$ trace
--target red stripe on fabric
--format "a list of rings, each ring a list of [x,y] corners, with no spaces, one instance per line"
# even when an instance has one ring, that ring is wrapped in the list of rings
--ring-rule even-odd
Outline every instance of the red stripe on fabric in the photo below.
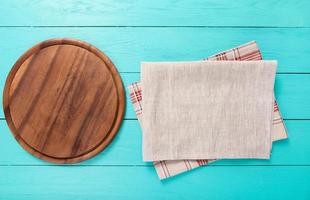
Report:
[[[236,48],[238,55],[239,60],[241,60],[240,51],[239,53],[239,48]]]
[[[136,95],[140,94],[141,98],[140,96],[140,101],[138,97],[137,99],[138,101],[137,102],[139,105],[139,107],[142,111],[142,107],[140,103],[140,102],[142,99],[141,90],[139,90],[139,87],[137,82],[136,81],[133,85],[134,91],[135,89],[135,93]],[[137,90],[138,93],[136,93]]]
[[[187,169],[188,172],[189,168],[187,165],[186,160],[183,160],[184,163]]]
[[[167,171],[168,176],[170,177],[170,173],[166,163],[167,162],[163,161],[165,167]]]
[[[163,165],[162,161],[160,161],[160,164],[165,176],[166,179],[167,177],[167,173],[166,175],[165,169]]]
[[[261,53],[258,48],[255,41],[254,41],[245,45],[234,48],[217,54],[202,60],[206,60],[214,58],[218,60],[238,60],[241,55],[241,57],[245,54],[241,53],[243,54],[240,53],[241,50],[247,52],[246,55],[248,54],[255,53],[256,51],[258,58],[259,56],[260,60],[262,59],[261,54]],[[233,58],[229,59],[227,58],[227,54],[233,54]],[[245,49],[249,49],[252,48],[254,49],[249,52],[250,51]],[[238,51],[239,56],[238,57],[236,51]],[[221,58],[219,59],[216,57],[221,56]]]
[[[279,111],[279,108],[277,103],[275,101],[274,106],[274,111]]]
[[[190,161],[187,161],[190,168],[191,169],[192,169],[192,165],[191,167]]]
[[[272,123],[273,125],[278,124],[283,124],[283,121],[277,121],[279,122],[274,122]]]
[[[281,120],[282,122],[282,118],[276,118],[278,119],[273,119],[273,121],[277,121]]]
[[[240,60],[242,60],[254,58],[260,58],[260,56],[259,51],[255,51],[253,52],[247,53],[240,56]]]

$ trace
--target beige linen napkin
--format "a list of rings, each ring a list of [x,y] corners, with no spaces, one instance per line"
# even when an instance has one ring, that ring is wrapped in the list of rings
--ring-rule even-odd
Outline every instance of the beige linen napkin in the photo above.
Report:
[[[142,121],[143,139],[143,160],[148,161],[190,159],[246,158],[269,158],[271,143],[271,131],[273,104],[273,88],[277,62],[271,61],[249,61],[245,62],[229,61],[221,62],[205,61],[203,62],[184,62],[142,63],[141,74],[143,93],[143,117]]]

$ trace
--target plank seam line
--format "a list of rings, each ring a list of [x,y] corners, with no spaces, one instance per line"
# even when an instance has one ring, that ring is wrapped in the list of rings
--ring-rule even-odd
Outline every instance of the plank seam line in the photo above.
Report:
[[[284,29],[282,28],[289,29],[306,29],[310,28],[310,26],[232,26],[226,25],[228,26],[222,25],[224,26],[206,25],[0,25],[0,28],[245,28],[256,29],[260,28],[267,29]]]
[[[281,75],[285,74],[290,75],[309,75],[310,73],[310,72],[278,72],[275,74]],[[121,74],[139,74],[141,73],[137,71],[135,72],[121,71],[120,71]]]
[[[283,118],[283,120],[288,121],[309,121],[310,119],[310,118]],[[131,121],[137,121],[137,118],[124,118],[124,120]],[[5,121],[5,118],[0,118],[0,121]]]
[[[74,164],[70,165],[57,165],[49,164],[43,165],[37,164],[39,165],[33,164],[10,164],[4,165],[6,164],[1,164],[0,167],[62,167],[60,166],[65,167],[153,167],[153,165],[149,164],[151,165],[78,165]],[[310,164],[282,164],[260,165],[222,165],[216,164],[218,165],[205,165],[200,167],[310,167]]]

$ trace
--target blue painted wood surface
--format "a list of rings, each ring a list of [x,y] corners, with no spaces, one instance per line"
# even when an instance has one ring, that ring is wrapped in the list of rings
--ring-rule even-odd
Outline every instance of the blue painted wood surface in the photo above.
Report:
[[[59,0],[53,1],[7,0],[0,3],[0,91],[2,95],[5,79],[12,65],[21,54],[36,43],[46,39],[57,37],[71,37],[81,39],[93,44],[103,51],[113,60],[120,72],[125,85],[139,79],[139,61],[155,61],[198,60],[218,52],[252,40],[257,40],[265,59],[278,59],[279,65],[276,80],[275,93],[289,132],[289,140],[275,142],[270,160],[223,160],[164,181],[159,181],[151,163],[142,163],[141,148],[141,131],[129,101],[128,93],[125,120],[118,135],[109,147],[93,159],[78,164],[67,166],[58,166],[37,159],[25,152],[13,138],[5,121],[3,111],[0,111],[0,199],[97,199],[310,199],[310,41],[310,1],[303,0],[299,1],[291,0],[283,2],[275,0],[244,0],[228,1],[195,0],[121,1],[111,0],[103,1],[99,0],[87,1]]]

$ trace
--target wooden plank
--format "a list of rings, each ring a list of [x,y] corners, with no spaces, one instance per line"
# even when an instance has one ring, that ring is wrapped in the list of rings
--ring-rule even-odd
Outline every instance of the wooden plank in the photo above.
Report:
[[[279,104],[280,110],[284,118],[289,119],[310,119],[310,108],[308,105],[310,101],[310,96],[308,95],[310,92],[310,74],[278,74],[276,78],[275,91],[277,100]],[[128,93],[127,86],[131,83],[139,80],[140,73],[120,73],[126,88],[126,108],[125,119],[136,119],[130,100]],[[0,89],[1,95],[4,85],[4,79],[2,75],[0,77],[3,81],[0,84]],[[3,109],[0,109],[0,117],[4,118]],[[0,98],[0,102],[2,106],[2,98]]]
[[[287,26],[291,27],[298,26],[309,26],[309,1],[288,1],[284,3],[274,0],[251,1],[239,0],[232,2],[228,0],[216,1],[195,0],[195,1],[186,0],[176,1],[171,0],[145,1],[133,0],[135,1],[102,1],[98,0],[88,1],[78,1],[80,2],[59,0],[51,1],[38,1],[34,2],[30,0],[9,0],[1,2],[0,13],[0,25],[5,26],[107,26]]]
[[[310,48],[310,43],[307,42],[310,36],[310,29],[245,29],[241,28],[237,29],[179,28],[7,28],[0,28],[0,34],[4,37],[0,43],[0,47],[6,55],[0,57],[1,68],[0,69],[0,83],[1,93],[4,86],[5,79],[11,67],[19,56],[31,46],[40,41],[53,37],[61,37],[65,36],[79,38],[89,42],[95,45],[106,53],[111,58],[121,72],[139,72],[139,65],[140,61],[187,60],[198,60],[212,54],[243,43],[251,40],[256,39],[262,50],[263,56],[267,59],[279,59],[279,65],[278,72],[282,73],[301,72],[310,72],[308,55]],[[306,95],[309,90],[309,79],[307,75],[293,75],[292,77],[284,75],[279,75],[278,77],[286,76],[287,80],[279,78],[276,87],[276,91],[282,113],[285,118],[310,118],[310,109],[307,105],[310,97]],[[130,83],[138,80],[138,75],[134,74],[122,74],[126,86]],[[128,103],[127,109],[126,118],[135,118],[132,109]],[[0,118],[4,116],[1,108],[0,113]]]
[[[212,165],[310,165],[310,146],[308,145],[310,138],[310,125],[309,121],[292,120],[294,121],[285,121],[289,134],[289,139],[281,141],[275,142],[273,146],[271,160],[224,160],[213,163]],[[116,137],[108,148],[92,159],[78,164],[86,166],[91,165],[120,165],[124,166],[129,165],[151,165],[151,163],[145,163],[142,161],[141,142],[142,135],[140,127],[136,120],[125,120],[119,132]],[[14,139],[7,126],[4,120],[0,120],[0,129],[2,133],[0,137],[0,165],[50,165],[52,164],[40,160],[34,157],[22,149]]]
[[[308,95],[310,92],[310,74],[279,74],[276,76],[275,89],[275,95],[278,102],[281,113],[283,118],[288,119],[310,119],[310,109],[309,105],[310,99],[310,95]]]
[[[279,65],[278,72],[310,72],[308,55],[310,54],[310,28],[297,29],[291,28],[197,28],[186,27],[164,28],[112,28],[92,27],[84,28],[80,27],[70,28],[6,28],[0,27],[0,34],[2,37],[0,44],[0,49],[6,54],[0,57],[1,66],[0,71],[1,77],[0,81],[2,82],[4,78],[3,74],[6,74],[17,59],[22,54],[29,48],[37,43],[50,38],[61,37],[71,37],[84,40],[96,46],[110,57],[120,72],[140,72],[140,61],[164,61],[199,60],[219,52],[253,40],[256,40],[262,51],[264,59],[275,59],[279,61]]]
[[[239,166],[231,167],[224,166],[210,167],[204,167],[188,173],[163,181],[159,181],[154,171],[151,167],[83,167],[48,166],[42,167],[16,167],[4,166],[0,168],[0,193],[2,199],[44,199],[46,200],[53,199],[57,196],[62,199],[152,199],[233,199],[309,199],[310,193],[309,187],[310,181],[310,166],[298,167],[267,167],[261,166],[243,167]]]

